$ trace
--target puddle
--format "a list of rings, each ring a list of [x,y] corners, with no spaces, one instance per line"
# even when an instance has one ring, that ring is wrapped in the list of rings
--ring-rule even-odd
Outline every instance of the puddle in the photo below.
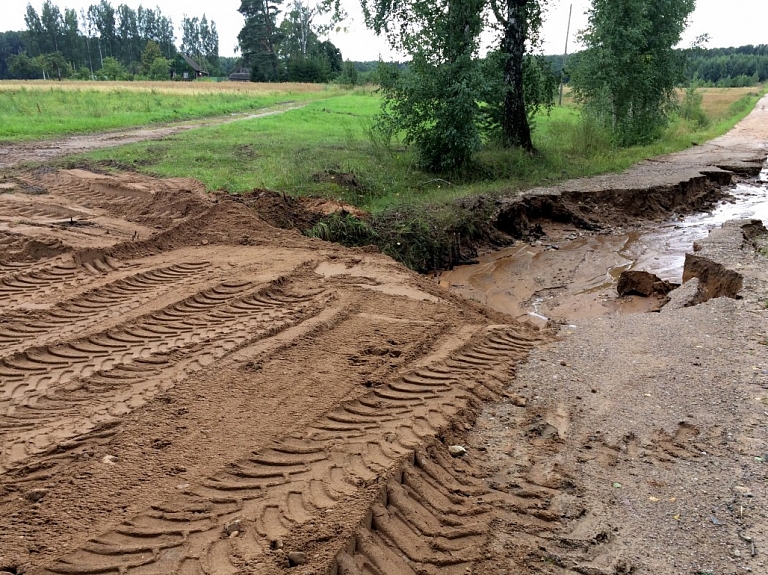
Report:
[[[615,312],[634,313],[652,311],[659,308],[659,299],[634,296],[619,298],[615,288],[622,271],[633,269],[649,271],[668,281],[680,284],[686,252],[690,252],[695,241],[707,236],[710,230],[731,219],[758,218],[768,222],[768,167],[756,181],[738,184],[731,192],[731,197],[711,211],[669,221],[653,229],[601,235],[561,226],[546,230],[549,236],[536,244],[519,244],[480,257],[477,264],[459,267],[440,276],[441,285],[499,311],[536,324],[542,324],[548,319],[571,322],[587,317],[597,317]]]

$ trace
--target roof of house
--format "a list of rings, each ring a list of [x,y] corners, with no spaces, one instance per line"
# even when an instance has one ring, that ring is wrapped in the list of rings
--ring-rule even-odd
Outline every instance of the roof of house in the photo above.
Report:
[[[234,81],[250,81],[250,68],[241,64],[236,66],[234,70],[229,74],[228,79]]]
[[[197,62],[187,55],[183,53],[180,54],[187,64],[195,70],[196,72],[207,73]]]

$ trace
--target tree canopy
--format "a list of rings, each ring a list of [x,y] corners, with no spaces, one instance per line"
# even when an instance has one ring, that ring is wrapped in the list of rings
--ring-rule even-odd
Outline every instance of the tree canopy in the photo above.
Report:
[[[405,131],[406,141],[414,143],[419,151],[422,166],[435,171],[456,170],[468,165],[484,139],[493,139],[504,146],[533,151],[530,123],[531,111],[552,103],[554,84],[546,62],[533,56],[539,45],[538,31],[542,21],[542,0],[407,0],[398,4],[387,0],[361,0],[367,24],[377,33],[386,36],[393,47],[409,54],[412,60],[406,73],[383,75],[384,106],[380,128],[393,132]],[[478,53],[480,34],[489,27],[498,33],[498,49],[490,56],[481,60]]]
[[[657,137],[667,122],[667,113],[674,98],[674,88],[685,78],[686,60],[684,54],[674,49],[687,25],[687,20],[695,6],[695,0],[593,0],[587,28],[580,33],[580,39],[587,48],[580,55],[578,66],[573,70],[572,82],[577,100],[583,104],[586,111],[611,130],[618,145],[631,145],[650,141]]]
[[[343,61],[340,50],[329,41],[320,39],[329,29],[329,25],[322,25],[317,22],[317,17],[325,12],[322,4],[313,6],[302,0],[296,0],[284,11],[282,7],[283,0],[241,0],[240,11],[245,18],[245,23],[238,37],[244,61],[251,68],[251,80],[266,82],[288,81],[305,82],[327,82],[341,74]],[[283,19],[278,26],[281,15]]]
[[[140,5],[136,10],[122,3],[116,8],[107,0],[101,0],[78,12],[67,7],[63,11],[51,0],[43,0],[40,11],[28,3],[25,14],[26,31],[0,33],[0,78],[13,77],[41,77],[54,62],[52,78],[70,72],[81,78],[93,77],[98,69],[103,69],[107,58],[113,58],[106,69],[114,74],[118,63],[126,78],[136,74],[147,76],[151,62],[143,61],[141,56],[151,41],[160,51],[159,57],[171,60],[176,54],[174,23],[158,9],[146,8]],[[213,73],[217,72],[218,60],[218,36],[215,23],[204,16],[200,20],[196,17],[183,19],[185,48],[190,44],[194,49],[194,56],[206,59]],[[57,53],[67,65],[61,65]],[[15,66],[11,66],[11,57],[14,57]],[[154,60],[159,54],[153,52]]]

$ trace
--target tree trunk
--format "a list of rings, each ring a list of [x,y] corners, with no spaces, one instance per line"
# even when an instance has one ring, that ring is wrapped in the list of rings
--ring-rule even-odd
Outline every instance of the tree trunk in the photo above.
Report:
[[[530,0],[506,0],[507,14],[504,33],[503,50],[506,55],[504,74],[505,82],[505,94],[502,126],[505,145],[511,147],[521,147],[529,151],[533,151],[533,147],[524,99],[523,82],[523,70],[525,47],[526,25],[526,6]]]

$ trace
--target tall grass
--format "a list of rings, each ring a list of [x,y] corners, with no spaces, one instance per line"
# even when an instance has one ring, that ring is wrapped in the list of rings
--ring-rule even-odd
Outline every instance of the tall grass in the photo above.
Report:
[[[83,88],[81,83],[63,89],[57,85],[43,88],[0,84],[0,140],[11,141],[33,140],[59,135],[94,132],[135,126],[252,111],[290,101],[307,101],[338,94],[321,90],[304,90],[302,85],[288,85],[279,90],[275,89],[258,91],[232,90],[195,91],[191,88],[168,89],[152,87],[126,87],[122,83],[108,88],[95,84],[96,88]],[[160,84],[186,84],[169,82]]]

